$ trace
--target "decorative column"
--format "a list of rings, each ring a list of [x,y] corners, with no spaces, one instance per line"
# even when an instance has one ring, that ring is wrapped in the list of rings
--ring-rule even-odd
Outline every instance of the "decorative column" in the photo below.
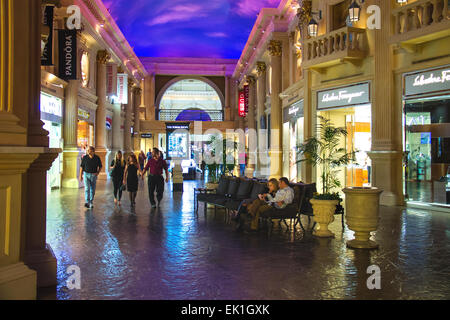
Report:
[[[133,102],[133,93],[132,95],[133,87],[133,83],[129,81],[128,88],[128,102],[125,106],[125,115],[124,136],[124,152],[127,157],[132,152],[131,129],[132,124]]]
[[[27,177],[26,172],[31,164],[40,154],[44,153],[44,148],[34,146],[40,144],[44,145],[49,140],[44,136],[45,132],[36,117],[30,120],[30,114],[36,115],[39,107],[39,63],[35,60],[40,57],[40,27],[41,1],[17,0],[12,1],[0,0],[0,63],[1,67],[0,76],[0,300],[29,299],[36,299],[36,272],[23,263],[25,244],[28,230],[26,224],[28,218],[27,207]],[[27,131],[31,127],[33,131]]]
[[[107,178],[108,165],[106,162],[106,156],[109,151],[107,150],[106,145],[106,136],[107,132],[106,127],[106,108],[107,98],[106,67],[106,63],[110,60],[111,56],[106,50],[102,50],[97,52],[97,86],[98,106],[96,112],[96,120],[95,139],[96,153],[100,158],[102,162],[103,166],[98,179],[106,180]]]
[[[37,272],[37,287],[56,286],[57,282],[57,261],[50,246],[46,242],[46,216],[47,212],[46,208],[47,172],[58,155],[63,150],[57,149],[48,149],[49,143],[48,132],[43,129],[43,123],[40,118],[40,54],[41,50],[40,45],[40,32],[39,28],[31,28],[31,44],[29,50],[31,61],[29,71],[30,94],[28,96],[29,101],[28,108],[28,146],[39,147],[39,156],[31,165],[26,174],[26,216],[24,222],[26,223],[25,250],[24,261],[29,267]],[[40,6],[35,6],[33,10],[39,10]]]
[[[79,160],[79,151],[77,146],[78,106],[78,96],[79,80],[70,80],[67,87],[65,89],[65,104],[64,113],[63,132],[64,140],[63,163],[63,171],[62,184],[63,188],[79,188],[78,172],[79,172],[78,164]]]
[[[150,75],[145,78],[144,87],[145,92],[144,93],[144,102],[146,109],[146,115],[145,119],[148,121],[155,120],[155,73],[151,73]]]
[[[134,144],[134,148],[133,148],[135,152],[139,152],[141,148],[140,145],[140,109],[142,94],[142,89],[141,89],[137,87],[134,90],[134,129],[135,135],[133,140]]]
[[[271,161],[270,168],[270,176],[274,178],[280,178],[282,174],[282,143],[281,139],[282,127],[282,120],[281,101],[279,95],[281,93],[282,81],[282,41],[271,40],[268,47],[269,52],[271,56],[272,77],[271,80],[272,85],[271,100],[271,138],[270,157]]]
[[[225,79],[225,105],[223,106],[224,114],[224,121],[230,121],[231,119],[230,100],[230,81],[231,81],[229,76],[226,76]]]
[[[257,170],[257,176],[262,176],[262,169],[267,163],[260,158],[262,157],[268,158],[263,153],[267,154],[266,149],[266,145],[265,141],[267,141],[266,136],[266,130],[262,131],[261,120],[264,114],[266,97],[266,74],[267,68],[265,63],[260,61],[261,62],[257,62],[257,76],[258,74],[257,83],[256,113],[257,123],[257,138],[258,142],[257,157],[257,164],[256,162]]]
[[[115,153],[120,150],[121,152],[123,149],[123,136],[121,128],[122,126],[122,105],[120,104],[114,104],[113,107],[113,125],[112,123],[113,139],[112,148],[113,148],[112,152]]]
[[[374,55],[376,58],[374,63],[375,77],[373,84],[373,91],[374,95],[372,109],[372,150],[369,154],[372,161],[372,176],[373,186],[383,190],[380,201],[382,205],[402,205],[404,201],[403,199],[402,176],[402,149],[401,120],[401,106],[395,103],[394,92],[393,55],[393,48],[389,44],[389,33],[376,30],[372,31],[375,42],[375,50]],[[388,1],[379,0],[374,2],[381,8],[382,16],[382,25],[388,26],[390,22],[390,13],[391,7]]]
[[[249,87],[249,108],[247,116],[248,124],[248,163],[246,167],[246,177],[252,177],[254,176],[256,160],[257,144],[257,132],[255,127],[256,101],[256,79],[252,76],[248,76],[247,79]]]

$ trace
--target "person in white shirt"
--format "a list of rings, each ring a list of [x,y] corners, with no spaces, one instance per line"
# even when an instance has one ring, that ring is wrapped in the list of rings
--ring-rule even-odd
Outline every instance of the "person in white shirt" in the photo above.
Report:
[[[294,198],[294,193],[293,189],[289,187],[289,180],[286,178],[282,178],[278,181],[275,179],[271,179],[269,182],[269,188],[271,192],[275,193],[275,195],[270,194],[260,194],[259,199],[255,200],[252,204],[248,206],[248,211],[252,217],[251,228],[252,231],[256,231],[258,227],[259,218],[262,213],[273,208],[282,209],[293,202]]]

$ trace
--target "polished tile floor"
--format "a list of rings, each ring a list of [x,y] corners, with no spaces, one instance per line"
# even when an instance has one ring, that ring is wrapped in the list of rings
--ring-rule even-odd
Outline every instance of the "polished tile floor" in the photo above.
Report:
[[[225,223],[222,211],[209,210],[206,219],[201,206],[198,218],[193,212],[193,189],[199,183],[187,180],[184,185],[184,193],[172,193],[168,184],[161,208],[152,210],[149,204],[146,184],[141,184],[135,212],[130,210],[127,194],[124,194],[123,208],[114,208],[111,183],[99,182],[93,211],[84,208],[83,189],[55,191],[48,196],[47,242],[51,245],[58,260],[58,285],[56,289],[41,290],[38,296],[43,299],[236,299],[450,299],[450,214],[398,208],[381,207],[380,227],[374,236],[381,248],[373,251],[346,249],[346,240],[352,238],[353,231],[341,229],[340,218],[330,226],[337,236],[333,239],[318,239],[298,228],[293,232],[286,232],[285,225],[281,228],[276,224],[270,236],[265,230],[255,234],[238,233],[233,230],[233,225]],[[381,269],[381,290],[367,289],[367,267],[375,264]],[[66,287],[67,269],[71,265],[79,266],[81,273],[81,289],[70,290]]]

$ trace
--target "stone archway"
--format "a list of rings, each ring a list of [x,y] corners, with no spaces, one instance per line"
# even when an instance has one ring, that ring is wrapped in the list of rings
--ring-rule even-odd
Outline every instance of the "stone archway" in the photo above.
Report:
[[[170,89],[172,87],[178,83],[184,81],[188,80],[192,80],[203,83],[215,91],[215,93],[220,100],[220,108],[216,107],[210,110],[204,109],[205,112],[212,111],[220,111],[222,114],[222,121],[223,119],[223,114],[225,102],[225,98],[224,95],[220,89],[214,82],[209,79],[205,77],[197,76],[181,76],[173,79],[166,83],[159,91],[156,101],[155,105],[157,110],[161,111],[166,109],[162,106],[163,100],[166,94]],[[187,105],[182,107],[182,110],[189,109],[201,109],[203,108],[198,108],[198,106]],[[171,110],[168,107],[167,110]],[[158,114],[158,119],[160,119],[159,116]]]

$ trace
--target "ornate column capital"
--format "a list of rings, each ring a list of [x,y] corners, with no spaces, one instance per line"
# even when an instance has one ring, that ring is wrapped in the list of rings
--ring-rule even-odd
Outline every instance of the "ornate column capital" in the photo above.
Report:
[[[134,83],[132,82],[128,82],[128,89],[130,93],[134,91]]]
[[[136,88],[133,88],[135,96],[136,95],[141,95],[142,93],[142,89],[138,87],[134,87]]]
[[[256,80],[254,76],[247,76],[246,78],[248,83],[251,85],[254,85],[256,82]]]
[[[257,64],[257,72],[258,76],[262,76],[261,75],[266,72],[267,68],[265,63],[261,61],[258,61]]]
[[[268,50],[271,56],[281,56],[282,54],[282,42],[278,40],[272,40],[269,42],[268,49]]]
[[[105,64],[111,59],[111,55],[105,50],[99,50],[97,54],[97,62],[101,64]]]

